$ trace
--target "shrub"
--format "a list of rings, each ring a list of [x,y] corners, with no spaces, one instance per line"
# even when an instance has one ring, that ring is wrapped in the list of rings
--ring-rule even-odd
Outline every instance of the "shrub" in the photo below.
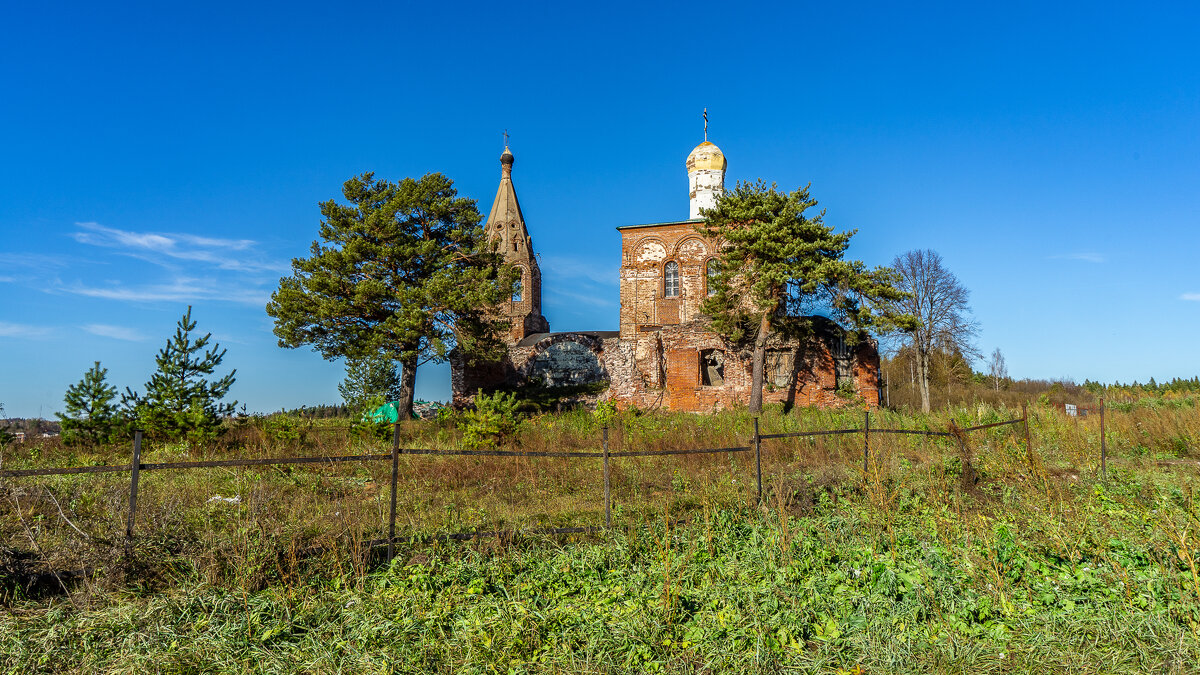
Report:
[[[498,392],[490,395],[484,394],[481,390],[476,393],[474,409],[464,412],[459,427],[464,433],[463,444],[472,449],[499,446],[516,434],[520,426],[520,420],[517,411],[518,401],[514,393]]]
[[[300,440],[300,420],[296,417],[285,414],[277,414],[265,418],[261,421],[260,428],[267,437],[278,442],[288,442]]]
[[[611,426],[618,416],[619,411],[615,402],[611,398],[598,402],[596,407],[592,414],[596,422],[602,426]]]
[[[853,381],[848,378],[838,383],[835,393],[838,397],[849,401],[862,400]]]

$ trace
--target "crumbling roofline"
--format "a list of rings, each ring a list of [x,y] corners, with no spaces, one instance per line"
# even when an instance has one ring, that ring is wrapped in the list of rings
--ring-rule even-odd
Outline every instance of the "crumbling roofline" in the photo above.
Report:
[[[619,231],[630,229],[636,229],[671,225],[694,224],[705,222],[705,219],[690,219],[686,220],[661,222],[657,223],[637,224],[633,225],[617,226],[615,229]]]

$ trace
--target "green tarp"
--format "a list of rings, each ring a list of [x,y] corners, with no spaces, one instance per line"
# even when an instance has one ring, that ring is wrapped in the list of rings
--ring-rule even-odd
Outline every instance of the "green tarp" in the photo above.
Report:
[[[370,413],[369,414],[372,422],[379,423],[395,423],[399,421],[397,402],[393,401],[384,404]]]
[[[398,408],[398,402],[394,401],[384,404],[363,417],[375,423],[386,423],[393,424],[399,421]],[[413,406],[414,416],[423,419],[430,419],[436,416],[439,411],[446,407],[442,404],[437,402],[429,402],[421,400],[415,400]]]

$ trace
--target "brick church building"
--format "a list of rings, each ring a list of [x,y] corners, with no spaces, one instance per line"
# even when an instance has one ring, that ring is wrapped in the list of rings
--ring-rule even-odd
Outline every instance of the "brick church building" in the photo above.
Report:
[[[751,386],[751,359],[713,332],[699,308],[709,289],[719,245],[697,230],[701,208],[712,208],[723,189],[727,161],[718,147],[707,140],[691,151],[686,162],[690,193],[689,219],[616,228],[621,238],[619,330],[553,333],[541,312],[541,272],[512,181],[513,155],[507,147],[501,157],[501,181],[485,226],[485,233],[520,273],[520,280],[500,312],[509,323],[506,357],[499,363],[467,367],[459,357],[450,359],[454,406],[467,405],[478,389],[487,391],[537,383],[544,386],[591,385],[585,400],[611,399],[622,405],[690,411],[706,411],[748,404]],[[813,337],[803,341],[772,336],[767,348],[763,400],[801,406],[837,407],[851,403],[846,393],[852,390],[870,405],[879,404],[879,358],[874,341],[861,341],[851,349],[840,326],[814,316],[817,327]]]

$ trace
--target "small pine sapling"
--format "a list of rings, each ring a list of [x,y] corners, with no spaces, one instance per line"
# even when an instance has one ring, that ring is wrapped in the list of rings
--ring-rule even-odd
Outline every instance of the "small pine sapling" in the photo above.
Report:
[[[145,386],[146,394],[140,395],[127,388],[122,397],[122,404],[131,422],[153,436],[165,438],[187,438],[191,440],[206,440],[216,437],[224,417],[235,414],[237,401],[222,402],[235,380],[236,369],[217,379],[208,379],[221,364],[226,351],[211,341],[211,332],[197,338],[193,336],[196,326],[190,307],[178,322],[176,332],[156,357],[157,370]]]
[[[102,444],[112,441],[118,426],[117,388],[106,382],[107,369],[102,367],[97,360],[79,382],[67,388],[64,398],[64,411],[56,414],[60,421],[63,440],[68,444]]]

